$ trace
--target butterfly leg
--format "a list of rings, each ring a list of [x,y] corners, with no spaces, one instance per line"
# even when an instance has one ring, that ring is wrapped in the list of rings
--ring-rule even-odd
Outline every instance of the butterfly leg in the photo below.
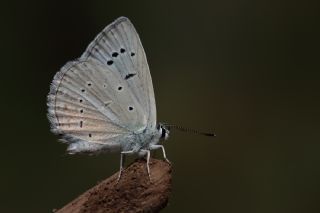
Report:
[[[120,169],[117,181],[117,183],[119,182],[121,177],[124,166],[125,160],[125,154],[131,154],[133,153],[132,149],[131,151],[122,151],[120,154]]]
[[[150,170],[149,166],[150,158],[150,150],[141,150],[141,151],[146,153],[147,157],[147,170],[149,178],[150,182],[151,181]]]
[[[153,150],[161,148],[163,153],[163,157],[170,165],[171,163],[166,156],[166,153],[163,145],[153,144],[155,145],[151,145],[150,148],[152,150]]]

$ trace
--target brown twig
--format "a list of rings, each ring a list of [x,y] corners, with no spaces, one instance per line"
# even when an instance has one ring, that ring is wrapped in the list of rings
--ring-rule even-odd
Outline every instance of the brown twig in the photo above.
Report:
[[[146,161],[142,159],[138,159],[123,171],[121,178],[118,184],[116,184],[118,175],[117,173],[99,183],[59,210],[55,213],[93,213],[91,212],[99,213],[132,212],[132,213],[139,212],[158,212],[166,206],[171,187],[171,165],[161,160],[150,159],[151,183],[146,170]]]

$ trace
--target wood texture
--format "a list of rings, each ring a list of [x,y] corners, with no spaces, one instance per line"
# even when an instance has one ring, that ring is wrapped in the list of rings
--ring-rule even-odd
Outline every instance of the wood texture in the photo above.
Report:
[[[108,178],[107,178],[75,199],[59,210],[55,213],[103,213],[128,212],[132,213],[139,212],[158,212],[166,206],[171,188],[171,165],[162,160],[150,159],[151,183],[146,170],[146,161],[142,159],[138,159],[123,171],[120,181],[116,185],[116,181],[118,176],[118,172]]]

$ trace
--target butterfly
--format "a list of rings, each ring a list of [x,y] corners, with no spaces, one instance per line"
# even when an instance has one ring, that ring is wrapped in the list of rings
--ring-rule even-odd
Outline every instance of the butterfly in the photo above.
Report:
[[[165,160],[169,162],[163,145],[157,143],[161,140],[165,140],[169,137],[170,126],[181,130],[213,136],[211,133],[203,133],[164,123],[156,124],[156,108],[154,91],[151,77],[145,53],[138,34],[129,19],[125,17],[120,17],[101,31],[89,45],[81,57],[68,63],[54,76],[47,99],[48,115],[52,132],[60,136],[61,140],[69,145],[67,150],[70,154],[81,153],[120,152],[120,169],[118,182],[120,178],[124,167],[124,159],[126,154],[136,154],[147,157],[147,171],[150,179],[150,172],[149,163],[151,150],[161,149]]]
[[[156,107],[153,86],[151,77],[145,53],[139,37],[133,25],[127,17],[120,17],[101,31],[89,45],[81,57],[68,63],[54,76],[47,99],[48,115],[52,132],[59,135],[62,141],[69,144],[67,150],[70,154],[77,153],[121,152],[119,179],[124,166],[124,155],[136,153],[143,156],[147,154],[147,170],[150,178],[149,160],[150,156],[150,150],[162,149],[164,158],[169,162],[166,156],[164,147],[158,143],[160,139],[168,139],[169,129],[160,123],[156,125]]]

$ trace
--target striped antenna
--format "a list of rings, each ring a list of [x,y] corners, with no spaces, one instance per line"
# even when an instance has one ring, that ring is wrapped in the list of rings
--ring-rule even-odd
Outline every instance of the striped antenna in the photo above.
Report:
[[[204,132],[189,128],[186,128],[181,126],[170,124],[163,124],[164,126],[168,128],[168,130],[172,129],[176,129],[184,132],[190,132],[190,133],[202,135],[211,137],[215,137],[216,135],[212,132]]]

